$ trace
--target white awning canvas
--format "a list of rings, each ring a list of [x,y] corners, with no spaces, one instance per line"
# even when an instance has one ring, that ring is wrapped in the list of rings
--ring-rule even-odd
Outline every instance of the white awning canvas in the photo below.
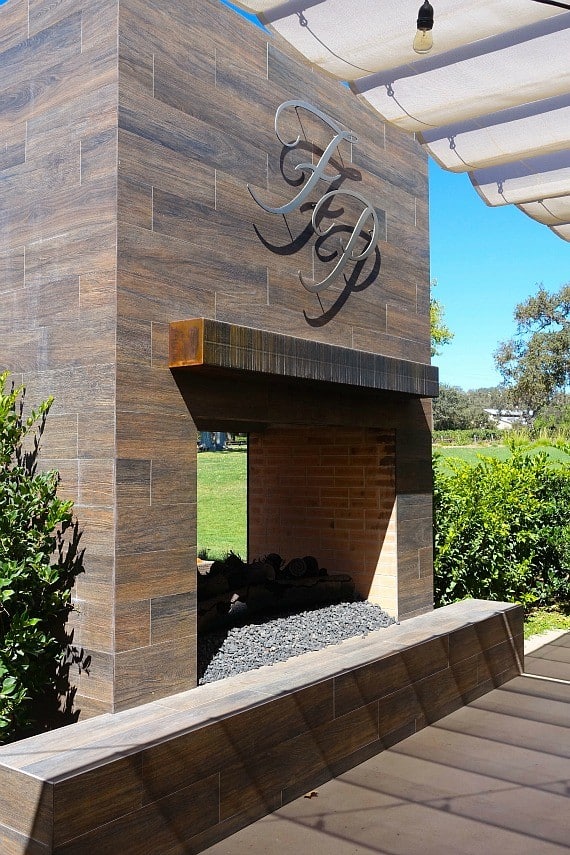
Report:
[[[421,0],[284,0],[248,0],[239,4],[281,35],[314,65],[349,84],[354,92],[388,122],[415,135],[428,152],[443,168],[456,172],[468,172],[476,190],[488,206],[514,204],[563,239],[570,240],[570,11],[536,0],[431,0],[434,9],[433,48],[428,54],[418,55],[412,47]]]

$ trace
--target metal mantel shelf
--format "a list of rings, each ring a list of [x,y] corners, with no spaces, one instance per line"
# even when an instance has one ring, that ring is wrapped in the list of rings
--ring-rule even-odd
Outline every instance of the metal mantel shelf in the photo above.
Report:
[[[299,338],[264,330],[227,323],[206,318],[193,318],[170,323],[170,366],[172,370],[208,368],[217,370],[221,373],[234,372],[261,374],[338,384],[399,393],[421,397],[436,397],[438,393],[438,369],[434,366]]]

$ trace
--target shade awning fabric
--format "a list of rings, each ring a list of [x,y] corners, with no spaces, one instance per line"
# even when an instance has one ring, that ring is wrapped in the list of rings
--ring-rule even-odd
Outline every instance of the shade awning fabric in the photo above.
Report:
[[[565,240],[570,241],[570,11],[532,0],[431,0],[434,8],[433,49],[421,56],[412,49],[420,0],[269,0],[241,0],[238,5],[258,15],[261,22],[274,29],[311,63],[340,80],[349,82],[354,93],[388,122],[415,135],[430,155],[446,170],[467,173],[480,196],[490,206],[512,204]]]

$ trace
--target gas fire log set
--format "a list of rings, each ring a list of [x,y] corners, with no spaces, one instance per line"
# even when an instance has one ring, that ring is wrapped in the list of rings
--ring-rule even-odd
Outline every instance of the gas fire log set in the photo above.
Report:
[[[354,583],[349,575],[341,574],[330,575],[313,556],[295,558],[287,562],[278,554],[271,553],[248,564],[231,551],[224,561],[199,562],[197,594],[198,631],[205,631],[264,612],[271,613],[350,600],[354,597]]]

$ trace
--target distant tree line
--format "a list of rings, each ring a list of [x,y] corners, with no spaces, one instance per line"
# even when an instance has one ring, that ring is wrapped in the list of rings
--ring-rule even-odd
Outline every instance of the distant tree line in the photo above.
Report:
[[[459,387],[441,384],[438,398],[434,399],[433,406],[434,431],[478,429],[491,427],[491,422],[485,409],[505,410],[509,407],[507,391],[501,387],[485,388],[465,391]]]
[[[517,329],[515,336],[499,345],[494,355],[495,363],[504,380],[500,386],[466,391],[457,386],[441,385],[439,398],[434,400],[434,430],[460,430],[490,427],[489,414],[484,411],[490,409],[502,412],[517,410],[524,414],[524,422],[534,430],[570,430],[570,402],[567,391],[570,384],[570,282],[556,292],[550,293],[541,285],[537,285],[537,293],[516,306],[514,312]],[[432,353],[438,325],[432,317]],[[446,343],[450,339],[442,338],[438,343]]]

